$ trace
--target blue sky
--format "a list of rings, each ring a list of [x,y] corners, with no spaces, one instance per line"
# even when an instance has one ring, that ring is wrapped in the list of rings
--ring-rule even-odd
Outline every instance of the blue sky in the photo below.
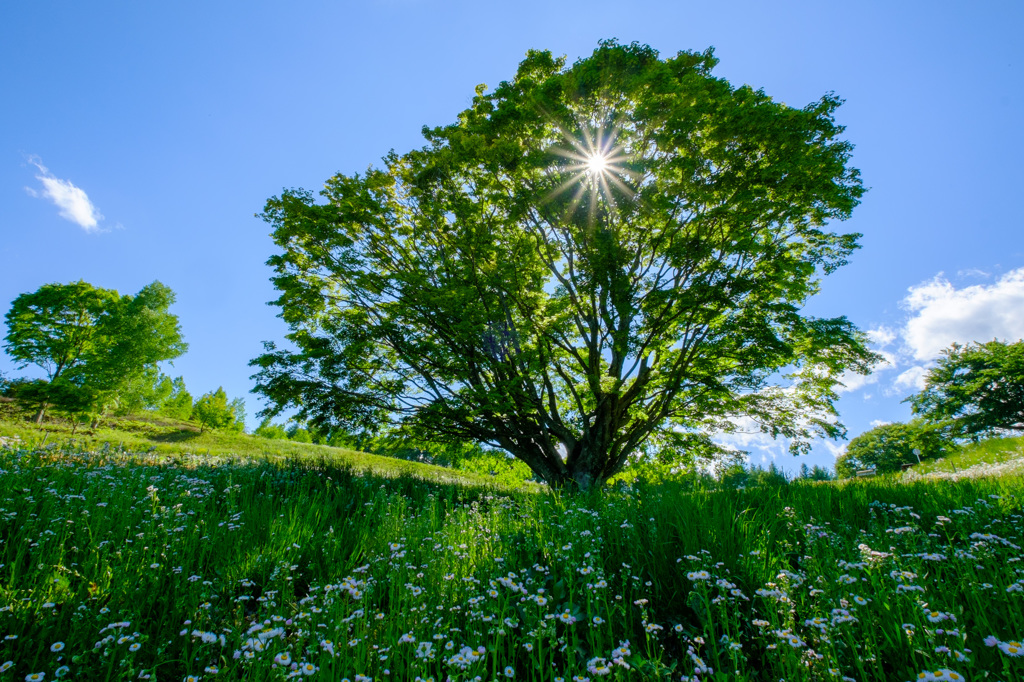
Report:
[[[1018,203],[1024,183],[1022,113],[1024,4],[1015,1],[967,3],[937,2],[437,2],[406,0],[367,2],[238,2],[118,3],[6,2],[0,12],[0,204],[0,307],[45,283],[81,280],[129,294],[157,278],[178,293],[175,307],[191,350],[166,371],[182,375],[195,396],[222,385],[231,397],[245,396],[250,416],[258,409],[247,364],[266,340],[280,340],[286,328],[266,302],[275,298],[265,261],[274,251],[267,225],[253,215],[286,186],[317,190],[332,173],[361,171],[387,153],[422,146],[421,126],[448,124],[470,103],[475,85],[509,79],[528,49],[547,49],[573,60],[590,54],[603,37],[649,44],[664,55],[715,46],[719,77],[756,87],[793,106],[802,106],[832,90],[847,101],[838,112],[869,193],[841,229],[864,234],[850,265],[828,278],[807,311],[820,316],[846,315],[872,336],[891,362],[867,381],[851,381],[838,406],[852,437],[878,422],[908,419],[904,399],[941,348],[953,341],[1024,338],[1024,240]],[[788,469],[800,466],[777,445],[751,433],[732,440],[752,449],[754,462],[775,456]],[[831,465],[837,444],[821,444],[804,462]],[[0,355],[0,373],[17,374],[9,358]]]

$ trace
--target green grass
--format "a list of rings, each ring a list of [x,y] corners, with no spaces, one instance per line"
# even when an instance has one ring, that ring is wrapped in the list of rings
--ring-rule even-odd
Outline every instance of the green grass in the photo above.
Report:
[[[990,467],[1019,462],[1024,470],[1024,435],[1015,437],[992,438],[959,446],[949,455],[940,459],[925,461],[913,467],[913,471],[920,474],[939,473],[957,473],[975,467]]]
[[[329,680],[632,680],[693,678],[695,669],[714,669],[700,680],[913,680],[923,671],[954,670],[967,679],[1021,680],[1024,663],[983,640],[995,636],[1006,650],[1024,634],[1024,571],[1021,530],[1024,513],[1024,476],[902,483],[893,478],[832,484],[797,484],[740,491],[687,493],[675,485],[626,487],[585,498],[425,480],[409,473],[381,476],[334,459],[220,457],[121,452],[116,446],[100,452],[61,447],[0,449],[0,642],[1,680],[21,680],[34,673],[89,680],[276,679],[290,676]]]
[[[488,485],[496,483],[487,476],[346,449],[284,440],[271,440],[233,431],[209,430],[202,432],[197,424],[149,414],[104,418],[97,429],[75,428],[68,421],[50,417],[39,427],[27,420],[28,412],[16,410],[11,403],[0,403],[0,437],[18,437],[25,445],[70,444],[81,449],[117,448],[137,452],[146,451],[171,457],[183,455],[238,457],[277,460],[299,458],[326,459],[337,464],[386,476],[411,475],[426,479],[444,480],[479,485]]]

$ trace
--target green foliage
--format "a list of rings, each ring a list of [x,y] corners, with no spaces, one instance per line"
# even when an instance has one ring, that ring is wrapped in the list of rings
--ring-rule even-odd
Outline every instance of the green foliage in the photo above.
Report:
[[[258,391],[268,399],[270,417],[292,408],[318,431],[372,432],[401,425],[425,440],[470,441],[507,450],[548,483],[588,489],[640,460],[653,439],[676,432],[704,436],[747,416],[803,452],[815,436],[838,437],[844,433],[833,408],[835,379],[846,369],[866,373],[875,360],[860,332],[844,318],[817,319],[798,312],[824,276],[845,263],[860,235],[830,232],[825,223],[848,217],[864,191],[834,114],[841,101],[829,94],[799,110],[712,76],[713,53],[683,52],[662,61],[651,47],[604,41],[592,56],[569,66],[547,52],[530,52],[513,79],[477,96],[453,125],[424,129],[425,148],[384,158],[384,168],[330,178],[319,202],[309,191],[288,191],[268,201],[263,215],[281,252],[269,259],[293,351],[266,344],[266,353],[252,361]],[[770,382],[785,371],[784,389]]]
[[[113,412],[120,415],[129,415],[145,410],[155,410],[161,408],[170,397],[175,389],[171,378],[159,372],[155,366],[149,366],[139,372],[128,375],[121,381]]]
[[[282,426],[272,423],[270,418],[266,417],[259,425],[252,435],[262,438],[273,440],[285,440],[289,438],[288,432]]]
[[[313,441],[312,435],[310,431],[297,425],[293,425],[287,432],[288,438],[293,441],[301,443],[312,443]]]
[[[244,399],[240,397],[230,400],[229,407],[233,415],[233,422],[231,426],[234,430],[244,432],[245,428],[245,423],[246,413]]]
[[[241,399],[236,399],[229,402],[226,394],[221,386],[215,391],[205,394],[195,401],[191,417],[194,420],[200,422],[202,432],[207,428],[216,429],[226,428],[240,431],[244,429],[244,413],[240,416],[238,410]]]
[[[71,285],[50,284],[16,298],[5,318],[8,326],[4,349],[23,367],[33,364],[43,368],[51,381],[65,379],[80,387],[87,387],[99,402],[125,414],[158,406],[167,393],[168,385],[160,379],[156,364],[180,356],[188,348],[182,339],[177,317],[167,311],[175,299],[174,292],[159,282],[150,283],[134,296],[123,295],[80,281]]]
[[[899,471],[902,465],[919,463],[918,457],[923,460],[941,457],[951,448],[951,444],[943,434],[941,428],[916,418],[909,423],[894,423],[878,426],[853,439],[844,454],[837,459],[836,470],[840,478],[852,477],[859,469],[875,469],[877,473],[888,473]]]
[[[34,292],[17,296],[5,317],[8,332],[5,338],[4,349],[22,368],[33,364],[43,369],[51,381],[66,375],[75,375],[83,366],[87,358],[101,356],[109,350],[112,340],[104,328],[118,299],[118,292],[98,288],[83,281],[69,284],[45,284]]]
[[[832,480],[836,477],[832,471],[824,467],[817,465],[809,468],[806,463],[802,463],[798,475],[798,480],[814,481],[818,482]]]
[[[182,338],[178,318],[167,310],[176,301],[172,289],[159,282],[152,282],[133,296],[125,295],[118,298],[107,319],[103,330],[109,344],[102,354],[93,354],[86,366],[85,382],[111,394],[115,403],[130,402],[133,388],[150,382],[146,375],[153,376],[157,363],[179,357],[188,349]],[[141,402],[145,407],[147,399],[156,399],[149,395]]]
[[[362,441],[366,451],[413,461],[426,462],[457,470],[491,478],[502,485],[517,486],[532,478],[533,474],[525,464],[504,451],[484,448],[477,443],[467,442],[433,442],[398,436],[384,436]]]
[[[52,409],[69,418],[76,424],[81,420],[97,410],[99,399],[98,392],[87,386],[80,386],[62,377],[51,381],[37,380],[19,380],[10,383],[5,394],[24,404],[32,406],[37,410]]]
[[[908,398],[914,413],[931,422],[947,426],[952,437],[976,439],[999,430],[1024,431],[1024,340],[1010,343],[995,341],[965,345],[955,344],[943,351],[942,356],[926,376],[924,390]]]
[[[718,474],[718,483],[722,489],[738,489],[771,486],[786,486],[789,482],[789,477],[772,461],[767,468],[737,463],[723,468]]]
[[[172,382],[172,389],[170,393],[162,402],[159,409],[160,413],[172,418],[182,420],[187,420],[191,415],[193,411],[193,398],[186,388],[183,377],[177,377]]]

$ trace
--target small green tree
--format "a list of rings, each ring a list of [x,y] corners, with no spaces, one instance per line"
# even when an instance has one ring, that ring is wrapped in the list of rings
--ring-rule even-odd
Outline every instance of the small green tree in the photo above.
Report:
[[[6,392],[18,402],[33,409],[40,410],[45,406],[70,420],[73,424],[72,435],[75,433],[80,422],[96,410],[99,397],[98,392],[87,386],[81,386],[61,377],[52,381],[38,380],[13,381]]]
[[[241,397],[230,400],[229,407],[233,415],[233,422],[227,426],[232,430],[243,433],[245,432],[245,424],[246,412],[244,400]]]
[[[272,423],[270,418],[266,417],[259,425],[252,434],[256,436],[267,439],[278,440],[288,440],[288,434],[284,427],[280,425]]]
[[[918,456],[922,460],[941,456],[947,452],[949,445],[940,428],[918,419],[907,423],[893,423],[878,426],[853,439],[844,454],[837,459],[836,466],[837,475],[841,478],[851,477],[860,469],[873,469],[878,473],[888,473],[899,471],[902,465],[918,463]]]
[[[115,291],[98,288],[83,281],[70,284],[46,284],[36,291],[17,296],[5,318],[8,329],[4,349],[23,367],[34,364],[43,369],[51,382],[63,379],[96,392],[97,399],[124,413],[141,409],[154,399],[153,390],[157,374],[157,363],[180,356],[188,347],[182,339],[177,317],[167,311],[174,300],[174,293],[159,281],[148,285],[137,294],[121,296]],[[42,421],[47,407],[43,402],[36,416],[37,424]]]
[[[313,443],[313,437],[309,430],[296,423],[294,424],[287,430],[288,438],[293,441],[303,443]]]
[[[117,300],[117,292],[98,288],[83,281],[69,284],[45,284],[34,292],[22,294],[17,297],[5,317],[8,332],[5,338],[4,350],[18,363],[20,369],[33,364],[43,369],[51,382],[64,377],[76,378],[84,366],[87,358],[101,356],[109,350],[111,340],[103,330],[103,326]],[[48,404],[43,400],[40,404],[34,421],[41,424]]]
[[[119,390],[114,397],[114,410],[117,414],[126,415],[135,414],[144,410],[154,410],[160,408],[173,392],[173,383],[170,377],[163,374],[154,366],[149,366],[138,372],[125,377]]]
[[[229,403],[228,397],[221,386],[215,391],[205,394],[196,401],[193,409],[192,418],[200,423],[202,433],[206,428],[217,429],[231,427],[236,424],[235,400]]]
[[[161,398],[153,393],[158,379],[157,363],[180,357],[188,348],[183,340],[177,316],[168,311],[175,300],[175,294],[170,288],[157,281],[144,287],[137,294],[120,296],[112,301],[101,326],[101,331],[107,343],[100,347],[94,347],[88,355],[83,369],[84,382],[108,394],[111,402],[119,412],[128,413],[159,404]]]
[[[799,471],[798,480],[823,481],[833,480],[834,476],[830,470],[817,464],[812,467],[808,467],[806,463],[802,463]]]
[[[80,424],[88,422],[96,413],[100,396],[99,392],[88,386],[80,386],[64,379],[60,379],[47,384],[47,401],[55,410],[72,422],[72,436],[74,436]]]
[[[160,412],[168,417],[181,420],[185,420],[189,419],[193,411],[193,399],[186,387],[183,377],[177,377],[172,382],[172,389],[170,393],[160,405]]]
[[[1011,344],[994,340],[983,344],[953,345],[944,351],[937,364],[925,377],[925,389],[907,399],[914,413],[932,423],[947,426],[951,436],[955,438],[977,438],[1001,429],[1024,433],[1024,339]]]

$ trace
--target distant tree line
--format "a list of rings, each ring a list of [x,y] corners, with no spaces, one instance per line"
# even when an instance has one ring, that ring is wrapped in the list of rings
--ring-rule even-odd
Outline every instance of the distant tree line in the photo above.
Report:
[[[0,394],[33,410],[33,420],[40,425],[48,413],[54,412],[73,421],[73,433],[80,422],[94,425],[104,414],[131,415],[146,412],[181,420],[195,420],[203,431],[207,428],[244,429],[245,408],[242,399],[229,400],[221,387],[194,400],[182,377],[173,378],[161,372],[158,365],[181,356],[187,349],[177,316],[169,312],[176,294],[158,280],[142,288],[136,295],[124,295],[80,281],[68,284],[45,284],[35,291],[17,296],[5,317],[7,329],[3,349],[23,369],[33,365],[45,371],[46,379],[17,378],[0,380]]]

